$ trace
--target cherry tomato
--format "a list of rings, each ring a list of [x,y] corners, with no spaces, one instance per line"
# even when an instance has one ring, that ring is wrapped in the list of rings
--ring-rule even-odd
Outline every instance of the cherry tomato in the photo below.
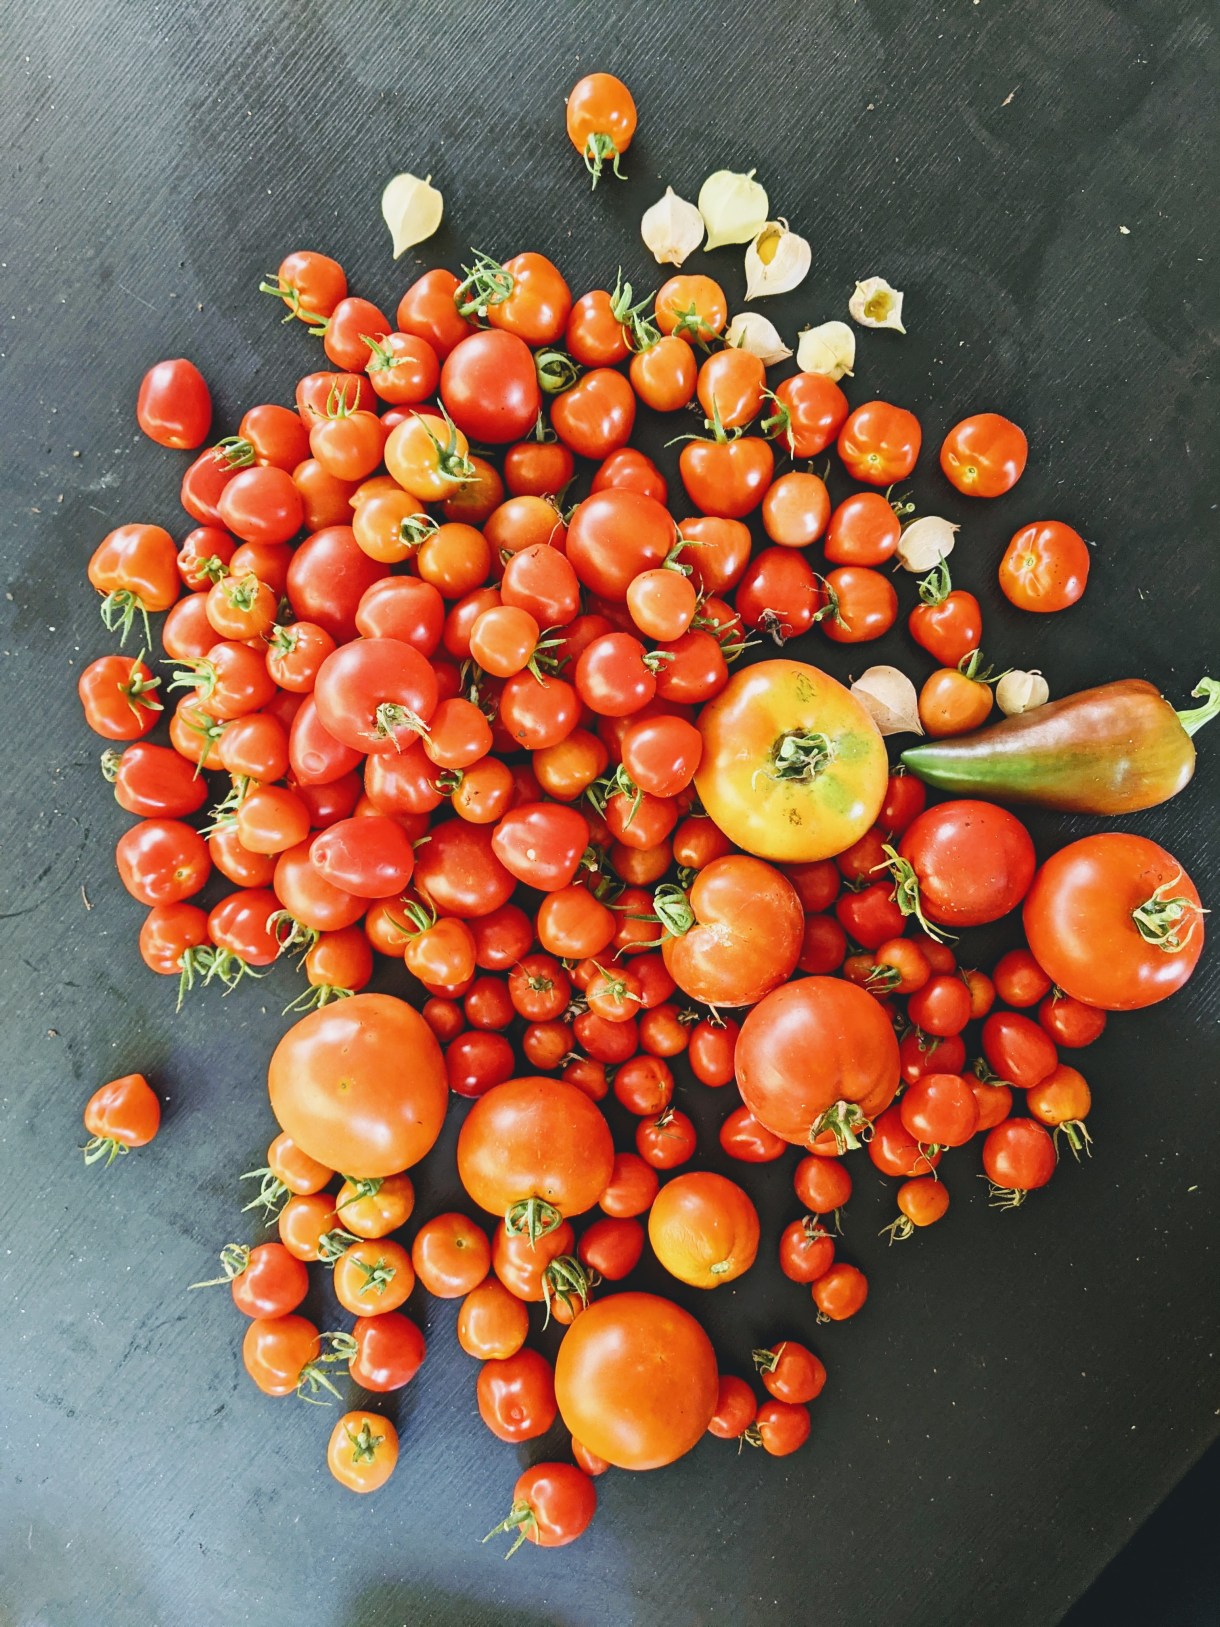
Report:
[[[720,334],[728,322],[728,305],[723,289],[713,279],[701,274],[679,273],[666,281],[658,291],[655,300],[656,324],[662,335],[675,335],[689,345],[704,343]]]
[[[677,411],[689,404],[695,395],[698,369],[691,347],[682,337],[673,334],[661,337],[659,341],[635,353],[629,365],[630,382],[639,400],[652,410],[660,412]]]
[[[377,1393],[389,1392],[402,1387],[414,1377],[424,1359],[426,1350],[424,1337],[414,1322],[400,1312],[388,1312],[376,1317],[359,1317],[351,1330],[357,1349],[350,1361],[349,1371],[353,1381],[363,1389]]]
[[[102,1159],[108,1164],[131,1149],[146,1145],[154,1139],[160,1126],[161,1104],[142,1074],[121,1075],[93,1092],[84,1109],[84,1125],[91,1138],[84,1150],[85,1162],[92,1163]]]
[[[759,1405],[755,1421],[748,1434],[751,1444],[758,1444],[770,1455],[782,1457],[797,1451],[807,1441],[811,1427],[807,1407],[772,1399]],[[819,1283],[814,1283],[815,1293]]]
[[[886,487],[905,479],[912,473],[918,458],[922,436],[918,420],[912,412],[875,399],[863,404],[852,411],[843,424],[837,439],[838,453],[848,473],[863,484]]]
[[[499,1439],[513,1443],[529,1440],[547,1432],[557,1416],[553,1370],[544,1357],[527,1346],[510,1357],[486,1361],[480,1369],[476,1387],[478,1408],[484,1423]]]
[[[828,1271],[834,1260],[834,1241],[813,1216],[807,1216],[802,1220],[791,1222],[781,1234],[779,1246],[779,1260],[781,1271],[790,1280],[800,1283],[811,1283]]]
[[[843,566],[830,571],[824,579],[824,588],[831,613],[819,622],[822,630],[833,642],[844,644],[867,642],[883,636],[896,622],[898,609],[897,594],[887,577],[869,567]]]
[[[206,382],[196,366],[184,357],[157,363],[145,373],[141,382],[136,405],[137,422],[144,433],[161,446],[178,449],[195,449],[206,439],[212,416],[212,401]]]
[[[388,1481],[396,1465],[399,1447],[397,1431],[390,1421],[373,1412],[353,1411],[345,1414],[334,1425],[327,1447],[327,1465],[335,1479],[347,1489],[360,1494],[367,1494],[378,1489]]]
[[[709,1433],[719,1438],[739,1440],[755,1421],[758,1403],[752,1390],[745,1381],[733,1375],[722,1374],[719,1379],[716,1409],[707,1427]]]
[[[472,441],[499,445],[520,439],[534,428],[542,403],[532,356],[528,344],[515,333],[490,329],[471,333],[450,351],[440,372],[440,398],[457,428]]]
[[[488,1535],[503,1533],[516,1534],[507,1556],[512,1555],[524,1540],[549,1549],[563,1546],[577,1539],[590,1524],[596,1510],[596,1494],[591,1478],[582,1469],[566,1463],[539,1463],[525,1470],[515,1482],[509,1515]]]
[[[634,100],[626,85],[614,75],[598,71],[580,79],[569,94],[566,107],[566,126],[569,140],[581,155],[595,188],[605,164],[609,163],[616,177],[623,178],[619,165],[619,158],[630,146],[637,125],[637,112]]]
[[[1084,1047],[1094,1042],[1105,1029],[1107,1018],[1105,1012],[1055,990],[1039,1005],[1038,1020],[1059,1047],[1072,1049]]]
[[[820,374],[799,372],[779,383],[775,392],[775,414],[763,427],[776,438],[794,460],[814,458],[835,441],[848,417],[849,409],[845,395],[836,382]],[[875,563],[879,561],[859,561],[859,563]]]
[[[1039,613],[1050,613],[1067,608],[1080,599],[1086,587],[1090,565],[1090,551],[1083,538],[1069,526],[1057,521],[1040,521],[1027,525],[1013,535],[1002,557],[999,568],[999,581],[1002,590],[1011,603],[1024,610]]]
[[[861,1309],[868,1295],[868,1280],[859,1269],[847,1263],[836,1263],[813,1282],[811,1292],[820,1320],[838,1321],[848,1319]]]
[[[981,413],[960,421],[947,434],[940,450],[940,463],[945,476],[957,490],[968,496],[993,498],[1004,494],[1016,484],[1025,468],[1028,452],[1026,434],[1015,424],[996,413]]]
[[[859,492],[851,495],[835,508],[829,519],[824,542],[825,558],[833,564],[875,567],[883,564],[895,554],[901,533],[900,520],[891,502],[879,492]]]
[[[777,1400],[796,1405],[805,1405],[818,1397],[824,1387],[827,1375],[825,1367],[819,1358],[805,1346],[794,1340],[788,1340],[767,1349],[756,1349],[752,1355],[764,1388]]]
[[[971,1139],[977,1129],[979,1114],[978,1104],[968,1082],[957,1074],[935,1073],[926,1075],[908,1087],[900,1102],[900,1116],[903,1127],[922,1145],[961,1146]]]
[[[1048,1075],[1058,1063],[1058,1056],[1053,1042],[1043,1027],[1026,1016],[1011,1012],[996,1011],[984,1021],[982,1032],[982,1047],[986,1061],[999,1079],[1020,1089],[1029,1089]]]
[[[983,1142],[982,1157],[984,1171],[992,1185],[994,1202],[998,1207],[1011,1208],[1020,1206],[1029,1192],[1045,1186],[1053,1175],[1057,1161],[1053,1139],[1044,1126],[1034,1119],[1009,1118],[990,1131]]]
[[[466,1353],[481,1360],[506,1359],[516,1354],[523,1346],[529,1330],[529,1315],[524,1301],[512,1293],[495,1277],[488,1277],[465,1296],[458,1315],[457,1334],[459,1344]]]

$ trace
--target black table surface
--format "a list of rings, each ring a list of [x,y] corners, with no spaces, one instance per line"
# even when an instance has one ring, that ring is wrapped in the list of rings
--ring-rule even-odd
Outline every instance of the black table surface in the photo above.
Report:
[[[954,1207],[934,1234],[889,1252],[878,1234],[893,1196],[864,1164],[844,1246],[873,1276],[872,1300],[855,1322],[816,1331],[807,1298],[766,1263],[721,1294],[675,1293],[705,1316],[726,1369],[745,1370],[752,1344],[809,1337],[832,1370],[807,1451],[780,1462],[709,1439],[667,1472],[603,1477],[597,1522],[573,1549],[503,1558],[477,1541],[504,1513],[521,1454],[490,1439],[474,1411],[474,1365],[456,1349],[452,1304],[418,1305],[431,1353],[416,1383],[390,1404],[404,1447],[396,1478],[373,1500],[353,1499],[328,1477],[322,1451],[333,1413],[259,1396],[239,1368],[239,1324],[225,1293],[187,1294],[225,1241],[249,1235],[238,1182],[273,1132],[263,1075],[293,985],[286,969],[225,999],[209,989],[175,1018],[169,984],[144,971],[134,948],[141,911],[119,888],[110,853],[124,820],[104,788],[73,690],[80,665],[107,648],[83,565],[107,528],[137,518],[187,529],[175,500],[183,459],[142,439],[132,416],[138,377],[158,357],[189,353],[213,384],[220,433],[255,399],[286,400],[316,345],[254,290],[288,249],[314,246],[342,257],[356,290],[390,305],[419,267],[539,247],[582,289],[627,271],[642,289],[660,280],[638,239],[639,216],[668,183],[691,198],[710,169],[758,167],[774,209],[813,241],[814,271],[799,291],[761,307],[787,332],[844,312],[854,279],[880,273],[907,291],[907,336],[861,334],[854,402],[881,395],[917,409],[930,450],[959,415],[994,407],[1028,429],[1031,467],[1008,500],[974,507],[947,490],[929,454],[914,485],[922,507],[962,521],[954,571],[984,599],[988,652],[1001,664],[1041,667],[1056,694],[1111,677],[1147,675],[1181,703],[1216,652],[1213,125],[1204,74],[1214,58],[1204,6],[1157,0],[993,0],[581,5],[299,0],[8,0],[0,17],[0,412],[3,418],[3,1067],[0,1071],[0,1354],[0,1621],[51,1627],[185,1627],[298,1622],[313,1627],[772,1623],[1036,1626],[1055,1622],[1215,1436],[1220,1289],[1212,1210],[1219,1125],[1215,956],[1175,1001],[1112,1024],[1083,1063],[1095,1089],[1095,1154],[1014,1215],[989,1212],[972,1151],[950,1165]],[[998,598],[994,564],[1016,525],[1049,514],[1074,523],[1096,547],[1085,603],[1062,617],[1023,617]],[[593,67],[622,72],[642,111],[625,184],[589,189],[563,133],[563,95]],[[138,1067],[165,1095],[165,1128],[154,1146],[105,1172],[81,1166],[79,1110],[98,1082]],[[1167,844],[1215,902],[1220,890],[1214,814],[1220,739],[1203,735],[1197,782],[1174,803],[1125,823]],[[377,208],[383,182],[401,168],[434,175],[446,198],[442,232],[395,266]],[[854,653],[813,635],[794,651],[843,676],[885,658],[925,670],[903,636]],[[769,1239],[795,1212],[786,1163],[749,1175]],[[420,1178],[421,1212],[458,1200],[450,1159],[458,1112]],[[742,262],[731,249],[688,263],[723,277],[739,308]],[[1042,852],[1096,824],[1040,817],[1032,822]],[[683,1086],[709,1146],[723,1101]],[[1015,937],[1011,924],[967,947],[980,956]]]

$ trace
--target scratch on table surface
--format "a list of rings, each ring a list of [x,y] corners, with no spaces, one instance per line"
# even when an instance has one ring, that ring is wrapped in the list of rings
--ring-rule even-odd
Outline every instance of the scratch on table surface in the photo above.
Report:
[[[116,284],[120,290],[151,310],[156,310],[156,306],[138,294],[128,288],[120,282]]]

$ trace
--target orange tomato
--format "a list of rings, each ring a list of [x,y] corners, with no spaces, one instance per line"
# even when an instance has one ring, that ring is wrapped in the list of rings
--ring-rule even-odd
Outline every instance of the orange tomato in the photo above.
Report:
[[[716,1288],[742,1275],[755,1261],[760,1235],[759,1217],[752,1201],[738,1184],[711,1171],[696,1171],[675,1177],[662,1187],[649,1210],[648,1231],[652,1248],[662,1266],[678,1279],[695,1287]]]

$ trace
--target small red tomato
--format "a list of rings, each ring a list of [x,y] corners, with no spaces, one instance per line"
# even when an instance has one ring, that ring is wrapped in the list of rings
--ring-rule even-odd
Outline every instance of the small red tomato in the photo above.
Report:
[[[992,499],[1004,494],[1016,484],[1025,468],[1028,452],[1027,440],[1022,430],[1009,420],[996,413],[981,413],[962,420],[949,431],[940,449],[940,464],[946,477],[956,489],[966,495]]]
[[[195,449],[202,445],[208,433],[212,416],[212,401],[206,381],[193,363],[183,357],[157,363],[145,373],[139,389],[136,411],[137,421],[142,431],[160,446],[176,449]]]

